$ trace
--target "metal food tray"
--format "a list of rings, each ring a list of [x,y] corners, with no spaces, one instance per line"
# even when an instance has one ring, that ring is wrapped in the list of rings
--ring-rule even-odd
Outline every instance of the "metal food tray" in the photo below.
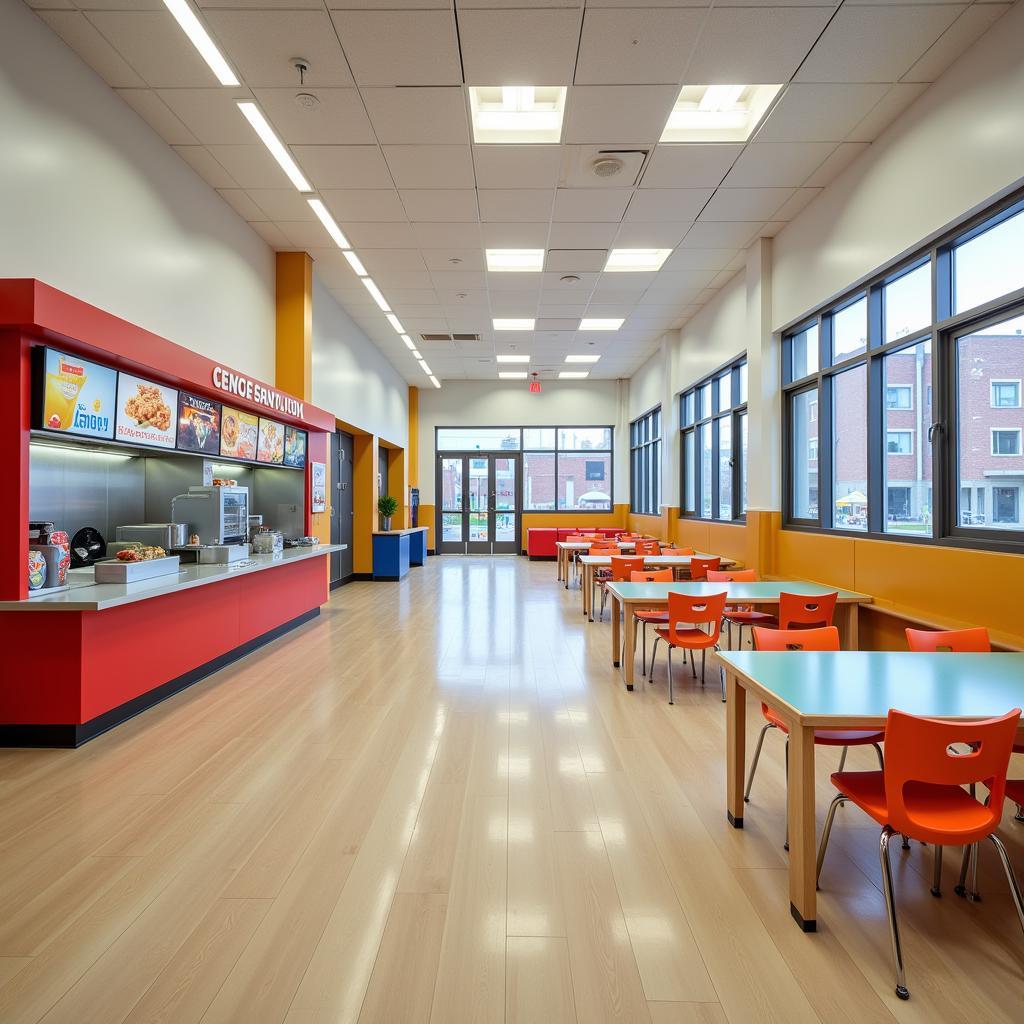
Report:
[[[177,574],[180,570],[180,557],[176,555],[142,561],[124,562],[116,560],[100,562],[95,565],[95,583],[130,583],[170,574]]]

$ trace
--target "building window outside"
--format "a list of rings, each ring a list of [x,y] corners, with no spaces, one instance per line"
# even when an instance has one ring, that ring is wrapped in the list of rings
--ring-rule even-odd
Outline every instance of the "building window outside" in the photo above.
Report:
[[[660,514],[661,496],[661,410],[659,406],[630,423],[630,509],[633,514],[656,515]]]
[[[1021,380],[992,380],[991,385],[991,407],[996,408],[1021,408]]]
[[[890,386],[886,388],[886,405],[887,409],[909,410],[912,408],[912,389],[908,386]]]
[[[887,435],[887,454],[908,455],[913,455],[913,433],[908,430],[899,430],[897,431],[889,431]]]
[[[1011,429],[1002,429],[992,428],[991,435],[991,451],[993,456],[1019,456],[1021,452],[1021,428]]]

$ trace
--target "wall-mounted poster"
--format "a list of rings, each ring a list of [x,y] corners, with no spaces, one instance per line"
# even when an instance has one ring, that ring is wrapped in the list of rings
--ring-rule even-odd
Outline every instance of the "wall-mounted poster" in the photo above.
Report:
[[[44,363],[44,382],[41,425],[44,429],[83,436],[112,439],[114,434],[114,413],[116,401],[117,371],[50,349],[46,349]]]
[[[220,448],[220,431],[221,409],[220,404],[180,391],[178,403],[178,424],[177,445],[179,449],[200,453],[218,455]]]
[[[165,448],[175,448],[176,430],[177,390],[121,372],[118,376],[115,440],[136,444]]]
[[[311,462],[311,470],[312,485],[311,490],[311,512],[316,513],[326,512],[326,463]]]
[[[259,419],[255,414],[242,411],[226,406],[222,406],[220,452],[221,456],[249,460],[256,460]]]
[[[257,462],[279,465],[283,464],[284,458],[285,431],[284,425],[271,420],[259,417],[259,433],[257,455]]]
[[[307,436],[305,431],[286,425],[285,432],[284,465],[299,468],[305,468],[306,458]]]

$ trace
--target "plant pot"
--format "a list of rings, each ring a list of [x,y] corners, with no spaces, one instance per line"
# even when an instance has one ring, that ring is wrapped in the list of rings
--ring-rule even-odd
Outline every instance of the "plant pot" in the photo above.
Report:
[[[382,531],[390,531],[392,528],[392,517],[380,517],[380,527]]]

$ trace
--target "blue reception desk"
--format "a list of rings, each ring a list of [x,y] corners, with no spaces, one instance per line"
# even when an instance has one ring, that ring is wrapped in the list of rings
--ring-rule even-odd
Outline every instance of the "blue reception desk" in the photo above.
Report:
[[[374,531],[373,536],[373,579],[378,580],[398,580],[405,576],[411,565],[416,566],[423,565],[426,559],[426,546],[427,526],[407,529],[387,531]]]

